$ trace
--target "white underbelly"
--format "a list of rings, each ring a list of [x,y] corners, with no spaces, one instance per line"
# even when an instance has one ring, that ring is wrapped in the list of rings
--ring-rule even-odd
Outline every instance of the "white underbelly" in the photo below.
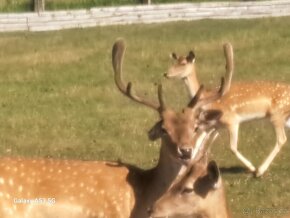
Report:
[[[250,113],[248,114],[242,114],[238,115],[238,118],[240,122],[243,122],[256,119],[260,119],[265,118],[266,114],[267,113]]]
[[[286,121],[285,123],[286,127],[290,128],[290,116]]]

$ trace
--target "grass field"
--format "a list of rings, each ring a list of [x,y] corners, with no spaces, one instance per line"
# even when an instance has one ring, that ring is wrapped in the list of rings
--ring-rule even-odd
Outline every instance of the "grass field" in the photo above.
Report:
[[[73,9],[92,8],[90,7],[108,6],[129,5],[133,5],[142,4],[143,0],[45,0],[45,6],[46,10],[54,10]],[[16,12],[33,11],[34,7],[33,6],[33,0],[0,0],[0,12]],[[155,4],[166,3],[190,2],[202,2],[207,1],[205,2],[217,1],[215,0],[185,0],[181,1],[175,0],[152,0],[151,2]],[[232,1],[239,1],[237,0],[229,0]],[[219,0],[224,1],[226,0]]]
[[[235,81],[270,80],[282,81],[290,83],[290,17],[268,19],[242,20],[182,22],[162,24],[103,27],[42,33],[0,33],[0,152],[1,156],[51,157],[90,160],[122,160],[147,169],[155,164],[158,157],[159,142],[150,142],[147,138],[147,132],[158,119],[157,114],[149,109],[136,104],[121,95],[114,84],[111,63],[111,47],[117,37],[126,39],[128,46],[124,66],[125,80],[134,82],[136,89],[152,98],[156,98],[156,87],[154,83],[163,82],[167,105],[179,110],[184,107],[188,99],[185,87],[181,81],[170,81],[163,78],[163,74],[171,63],[169,56],[170,52],[184,53],[195,48],[198,77],[206,86],[211,87],[219,83],[220,76],[224,74],[224,61],[222,49],[222,43],[229,41],[233,43],[235,54]],[[212,156],[223,169],[223,176],[227,191],[228,202],[235,218],[250,217],[277,217],[290,211],[290,141],[285,145],[265,176],[258,180],[238,169],[242,166],[230,152],[226,132],[221,131],[221,135],[215,143]],[[266,121],[255,121],[241,126],[239,146],[241,151],[258,166],[274,146],[275,137],[271,125]]]

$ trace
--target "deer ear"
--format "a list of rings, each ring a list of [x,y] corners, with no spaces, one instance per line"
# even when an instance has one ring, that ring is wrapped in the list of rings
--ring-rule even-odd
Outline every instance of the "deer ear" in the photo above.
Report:
[[[217,189],[220,185],[220,172],[218,167],[215,161],[210,161],[207,167],[208,176],[210,184],[210,187],[214,189]]]
[[[149,130],[148,135],[149,139],[152,141],[154,141],[160,138],[162,134],[162,125],[163,121],[162,120],[158,122]]]
[[[199,129],[204,130],[206,130],[215,126],[218,125],[220,119],[223,114],[223,112],[219,110],[201,110],[197,118],[199,123]]]
[[[187,58],[186,56],[187,62],[193,63],[195,60],[195,55],[193,51],[190,51],[187,56]]]
[[[203,111],[202,111],[199,117],[199,119],[201,119],[203,121],[209,122],[214,121],[218,121],[221,117],[223,114],[223,112],[219,110],[205,110]]]
[[[171,53],[170,57],[173,59],[177,60],[177,56],[176,53],[172,52],[174,53]]]

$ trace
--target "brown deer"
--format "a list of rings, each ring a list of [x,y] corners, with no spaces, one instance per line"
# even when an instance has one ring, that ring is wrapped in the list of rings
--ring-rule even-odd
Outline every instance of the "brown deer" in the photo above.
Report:
[[[190,51],[187,56],[178,56],[174,53],[171,54],[171,58],[175,60],[177,62],[176,63],[172,65],[164,75],[166,78],[181,79],[183,80],[186,85],[187,88],[191,98],[195,95],[200,86],[200,85],[197,79],[195,64],[195,55],[193,51]],[[234,69],[233,58],[233,52],[232,45],[229,43],[225,43],[223,46],[225,58],[226,60],[226,67],[225,82],[223,90],[224,91],[223,95],[227,92],[228,92],[231,86],[232,77]],[[207,95],[212,94],[212,90],[208,90],[208,91],[203,93],[203,95]]]
[[[161,198],[156,201],[152,208],[148,211],[151,218],[178,216],[196,218],[230,218],[231,216],[227,206],[224,188],[218,167],[217,168],[216,162],[212,161],[208,163],[206,158],[204,158],[188,168],[188,169],[170,188]]]
[[[231,84],[231,88],[229,90],[229,85],[225,85],[225,94],[218,100],[203,107],[203,110],[218,110],[224,112],[219,121],[220,126],[224,127],[228,130],[230,138],[230,146],[231,150],[242,163],[252,172],[257,176],[263,175],[287,140],[285,132],[284,125],[290,127],[290,122],[289,118],[290,114],[290,85],[278,82],[264,81],[257,81],[253,82],[238,82]],[[238,135],[240,123],[247,121],[262,118],[266,118],[270,120],[275,130],[276,136],[276,143],[274,148],[258,169],[245,157],[238,151]],[[177,57],[176,53],[171,56],[177,60],[174,65],[170,67],[168,71],[165,75],[168,78],[174,78],[183,79],[188,88],[189,91],[192,96],[198,91],[199,83],[196,77],[195,64],[195,57],[193,52],[189,52],[189,55],[185,57]],[[233,68],[233,54],[231,44],[224,46],[228,59],[227,67],[229,72],[226,80],[226,84],[230,84]],[[202,118],[201,122],[205,120]]]
[[[162,90],[160,85],[158,89],[159,103],[153,102],[132,94],[131,82],[126,87],[121,78],[122,64],[125,46],[123,41],[118,41],[113,45],[112,60],[115,73],[115,81],[121,92],[134,101],[141,103],[155,110],[160,114],[161,120],[155,124],[149,133],[151,140],[161,138],[161,144],[159,160],[157,166],[149,170],[143,170],[127,164],[110,162],[73,160],[32,159],[5,157],[0,159],[0,218],[65,218],[126,217],[139,218],[148,217],[147,208],[155,202],[171,185],[174,180],[186,170],[186,164],[190,163],[201,153],[197,151],[203,149],[205,144],[212,133],[211,129],[207,131],[197,130],[194,126],[194,111],[201,106],[219,98],[222,90],[209,98],[202,100],[198,99],[202,92],[202,87],[184,110],[180,113],[176,113],[172,110],[165,107],[162,97]]]

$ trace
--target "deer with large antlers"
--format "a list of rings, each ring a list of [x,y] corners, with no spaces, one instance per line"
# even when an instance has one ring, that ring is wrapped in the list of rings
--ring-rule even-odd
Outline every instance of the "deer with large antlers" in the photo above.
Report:
[[[201,156],[204,145],[212,133],[212,130],[206,131],[200,131],[193,125],[195,122],[195,114],[201,106],[207,104],[220,98],[223,92],[224,85],[223,80],[219,91],[203,99],[199,99],[203,91],[203,86],[201,86],[196,95],[192,98],[187,107],[183,109],[181,113],[177,113],[170,108],[166,108],[162,96],[160,85],[158,89],[158,95],[159,103],[149,101],[135,94],[132,89],[132,85],[130,82],[126,85],[122,80],[122,65],[125,48],[124,41],[120,40],[116,42],[113,48],[113,65],[115,73],[115,82],[120,91],[126,96],[135,101],[151,108],[157,111],[160,115],[160,119],[149,132],[149,139],[154,140],[161,138],[161,144],[159,161],[156,167],[146,173],[145,184],[140,185],[138,189],[140,194],[136,199],[135,211],[133,211],[133,217],[144,217],[148,216],[146,209],[150,206],[171,186],[172,182],[186,170],[188,164],[192,163]],[[216,113],[211,115],[211,121],[214,122],[221,115]]]
[[[184,173],[180,177],[176,178],[172,185],[152,206],[148,211],[151,218],[170,217],[194,217],[199,218],[203,217],[212,218],[231,218],[231,215],[228,208],[223,184],[219,169],[215,161],[208,162],[208,158],[209,148],[215,140],[214,136],[209,143],[209,147],[204,147],[201,152],[202,154],[197,161],[190,165]]]
[[[125,85],[121,77],[122,65],[125,48],[124,41],[118,41],[113,45],[112,58],[116,84],[120,91],[132,100],[145,105],[157,111],[160,115],[160,119],[149,132],[149,137],[153,140],[161,137],[161,144],[159,160],[157,166],[149,170],[143,170],[136,167],[121,163],[93,161],[39,159],[9,158],[0,158],[0,218],[7,218],[79,218],[124,217],[141,218],[148,217],[147,209],[169,188],[174,180],[186,170],[186,165],[192,162],[202,153],[198,152],[203,148],[213,132],[212,130],[200,131],[194,127],[194,112],[201,106],[219,98],[222,92],[222,88],[214,95],[205,99],[199,99],[203,88],[201,87],[196,96],[192,99],[187,107],[181,113],[177,113],[165,107],[162,97],[162,90],[160,85],[158,89],[158,95],[159,103],[150,101],[133,94],[131,82]],[[212,115],[212,122],[216,119]]]
[[[289,118],[290,114],[290,85],[277,82],[258,81],[256,82],[238,82],[225,86],[225,94],[219,100],[205,106],[202,110],[218,110],[224,113],[219,120],[219,124],[228,130],[230,138],[230,146],[231,150],[242,163],[252,172],[258,177],[264,174],[280,150],[287,140],[285,132],[284,125],[290,127],[290,122]],[[275,130],[276,136],[276,143],[274,148],[258,169],[243,155],[238,151],[238,135],[240,123],[247,121],[262,118],[266,118],[270,120]],[[195,66],[195,57],[193,52],[189,52],[188,56],[184,57],[183,56],[179,57],[175,54],[171,55],[176,59],[176,63],[171,66],[165,75],[168,78],[175,78],[184,80],[189,92],[193,96],[197,92],[199,85],[196,75]],[[227,44],[224,46],[227,63],[227,75],[226,84],[230,84],[233,70],[233,50],[231,44]]]

